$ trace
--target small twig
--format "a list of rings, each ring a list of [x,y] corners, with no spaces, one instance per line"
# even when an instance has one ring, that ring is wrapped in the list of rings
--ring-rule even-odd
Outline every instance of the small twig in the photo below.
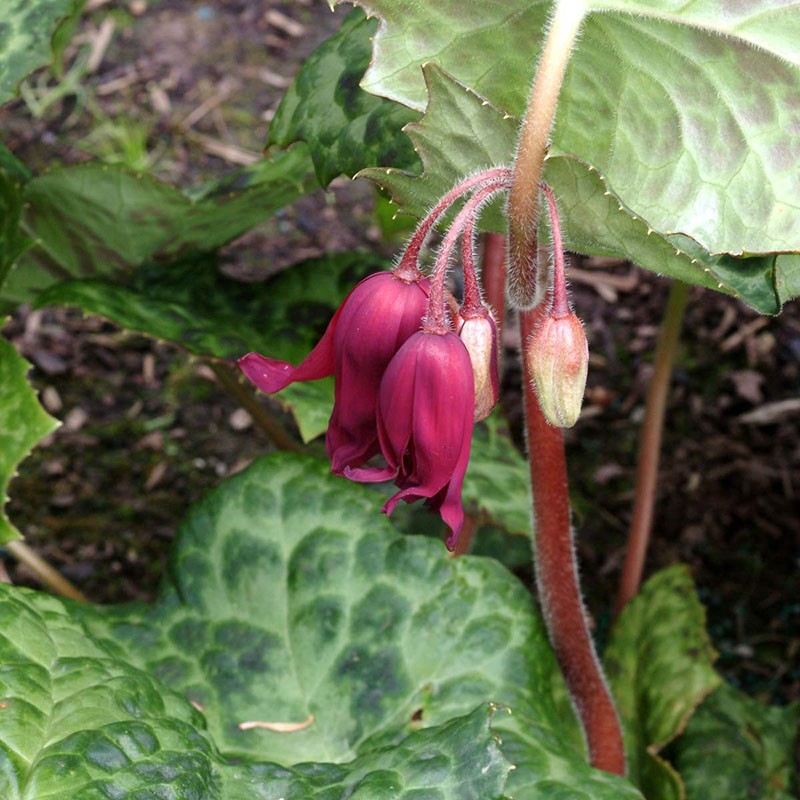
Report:
[[[280,722],[252,721],[242,722],[237,724],[238,730],[245,731],[255,729],[264,729],[281,733],[291,733],[301,731],[306,729],[314,723],[315,719],[314,714],[309,714],[306,720],[299,722]]]
[[[264,432],[276,447],[280,450],[296,452],[303,452],[303,447],[290,437],[282,427],[256,397],[239,379],[239,375],[226,362],[208,360],[207,363],[223,387],[249,413],[253,420]]]
[[[199,145],[207,152],[231,163],[243,166],[248,166],[256,163],[262,159],[261,154],[248,150],[237,145],[229,144],[192,130],[185,130],[186,139]]]
[[[87,597],[21,540],[14,540],[6,543],[5,546],[12,555],[31,570],[42,584],[56,593],[64,597],[82,602],[90,602]]]
[[[654,370],[647,395],[645,416],[641,432],[638,454],[634,506],[625,560],[615,610],[618,615],[628,601],[638,593],[651,532],[656,495],[660,452],[667,398],[672,369],[688,297],[688,285],[675,280],[671,287],[654,359]]]
[[[478,520],[473,514],[465,514],[463,526],[452,553],[454,557],[464,555],[468,553],[472,544],[473,539],[478,527]]]

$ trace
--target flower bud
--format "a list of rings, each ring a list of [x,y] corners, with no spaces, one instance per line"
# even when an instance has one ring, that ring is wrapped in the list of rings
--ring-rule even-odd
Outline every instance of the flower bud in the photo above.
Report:
[[[528,341],[526,352],[526,362],[543,414],[551,425],[558,427],[573,427],[580,414],[588,367],[588,344],[582,324],[575,314],[571,312],[561,317],[545,316],[540,325]]]
[[[456,319],[456,329],[469,354],[474,376],[475,398],[474,421],[480,421],[488,416],[498,401],[499,393],[498,358],[498,341],[496,323],[488,311],[484,314],[476,314],[463,318],[460,314]]]

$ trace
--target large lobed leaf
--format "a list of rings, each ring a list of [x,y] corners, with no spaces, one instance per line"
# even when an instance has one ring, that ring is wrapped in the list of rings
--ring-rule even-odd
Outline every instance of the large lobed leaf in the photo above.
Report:
[[[792,257],[776,255],[736,259],[730,256],[711,256],[686,236],[663,236],[623,205],[600,173],[584,161],[567,155],[551,155],[545,163],[544,179],[554,187],[563,221],[565,247],[579,252],[627,258],[654,272],[738,296],[762,313],[778,313],[783,302],[799,290]],[[367,169],[361,173],[386,187],[404,212],[421,215],[464,174],[512,160],[518,122],[493,107],[433,65],[423,68],[428,92],[428,108],[423,120],[405,127],[423,161],[424,173],[418,176],[394,170]]]
[[[72,607],[51,597],[5,588],[0,591],[1,650],[6,667],[0,677],[4,713],[0,725],[0,787],[4,800],[42,800],[56,796],[62,800],[109,800],[120,797],[135,800],[235,800],[255,797],[300,800],[319,793],[331,798],[347,798],[360,789],[363,797],[390,796],[409,800],[435,788],[443,798],[454,798],[467,777],[475,784],[476,800],[481,792],[498,793],[508,768],[489,731],[489,710],[485,707],[443,726],[409,736],[395,750],[372,753],[346,765],[318,764],[291,769],[272,763],[226,761],[214,746],[199,711],[154,677],[113,654],[77,622]]]
[[[695,709],[721,682],[712,665],[716,657],[705,629],[705,611],[698,599],[687,570],[683,567],[672,567],[657,574],[644,585],[639,595],[626,606],[614,627],[604,658],[607,676],[623,723],[628,774],[649,800],[678,800],[685,796],[679,776],[669,764],[658,757],[659,751],[682,731]]]
[[[85,0],[4,0],[0,5],[0,105],[7,102],[15,95],[18,85],[27,74],[49,63],[53,57],[53,39],[57,33],[59,26],[75,18],[83,7]]]
[[[585,766],[582,754],[564,743],[575,721],[554,706],[551,689],[560,680],[542,625],[523,586],[491,559],[448,559],[442,546],[423,537],[400,537],[376,512],[373,493],[327,474],[327,466],[312,459],[283,455],[264,459],[228,481],[195,508],[182,529],[162,594],[153,606],[90,607],[0,586],[1,706],[14,712],[0,714],[0,795],[9,800],[40,800],[55,794],[64,800],[188,798],[321,798],[475,800],[500,796],[513,761],[513,795],[524,800],[573,796],[642,799],[629,783]],[[239,728],[240,721],[301,723],[294,732]],[[514,713],[489,710],[488,699],[509,703]]]
[[[553,135],[553,154],[572,154],[601,172],[623,205],[664,235],[682,234],[695,240],[710,253],[765,253],[800,250],[800,179],[798,142],[800,71],[800,12],[792,0],[765,0],[759,3],[721,6],[709,0],[694,3],[598,0],[588,3],[589,11],[566,74]],[[523,112],[551,2],[516,0],[500,4],[446,0],[409,4],[386,0],[363,0],[359,4],[381,18],[371,66],[362,84],[371,92],[422,110],[426,98],[420,67],[431,61],[500,109],[518,118]]]
[[[3,509],[6,501],[6,491],[10,480],[14,477],[17,465],[26,457],[35,444],[53,430],[59,424],[44,411],[26,378],[29,365],[16,351],[12,344],[0,336],[0,544],[19,537],[19,533],[7,518]]]
[[[358,84],[368,65],[371,53],[370,40],[377,26],[374,20],[367,20],[359,9],[349,14],[336,34],[324,42],[308,57],[296,79],[283,98],[269,129],[269,144],[286,147],[297,141],[304,141],[308,144],[318,179],[324,187],[342,173],[351,176],[366,166],[416,167],[418,161],[410,141],[401,131],[404,125],[418,117],[418,113],[398,104],[371,95],[361,89]]]
[[[800,785],[796,755],[800,740],[800,704],[783,707],[768,707],[725,684],[712,694],[700,707],[690,721],[684,733],[676,743],[676,763],[685,781],[688,800],[735,800],[747,798],[762,800],[788,800],[796,798]]]

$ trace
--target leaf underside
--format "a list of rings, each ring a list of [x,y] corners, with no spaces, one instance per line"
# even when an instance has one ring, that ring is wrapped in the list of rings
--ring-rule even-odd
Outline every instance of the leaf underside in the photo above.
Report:
[[[800,250],[800,141],[796,135],[800,121],[800,12],[791,0],[775,0],[739,5],[671,0],[661,3],[592,1],[562,86],[553,137],[553,154],[570,154],[602,172],[620,202],[664,235],[681,234],[696,240],[703,249],[714,254],[752,254]],[[524,111],[551,2],[524,0],[488,5],[477,0],[399,4],[386,0],[365,0],[358,4],[382,20],[373,45],[373,62],[362,83],[368,91],[421,110],[427,102],[420,67],[433,62],[496,107],[519,119]]]

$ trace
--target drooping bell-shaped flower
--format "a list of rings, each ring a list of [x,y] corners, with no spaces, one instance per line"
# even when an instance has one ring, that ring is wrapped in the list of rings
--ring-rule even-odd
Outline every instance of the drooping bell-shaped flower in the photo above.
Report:
[[[377,418],[380,447],[387,464],[385,468],[345,469],[345,475],[353,480],[371,482],[394,479],[400,490],[384,505],[383,512],[390,514],[401,499],[408,502],[423,498],[431,509],[438,512],[451,531],[446,546],[453,548],[463,525],[462,486],[469,459],[474,417],[474,383],[472,365],[465,345],[454,332],[441,333],[419,332],[410,337],[393,358],[381,380]]]
[[[341,474],[347,466],[359,466],[380,451],[376,420],[377,401],[381,378],[387,366],[403,343],[420,328],[429,292],[429,281],[415,270],[407,269],[374,273],[356,285],[336,312],[321,340],[302,363],[296,366],[252,352],[239,360],[240,368],[259,389],[267,393],[277,392],[294,382],[314,380],[331,375],[335,377],[335,402],[327,433],[326,442],[334,473]]]
[[[489,310],[482,306],[481,312],[463,312],[456,317],[456,330],[467,350],[472,364],[475,389],[474,421],[479,421],[487,417],[498,402],[499,394],[498,351],[498,340],[496,323]]]

